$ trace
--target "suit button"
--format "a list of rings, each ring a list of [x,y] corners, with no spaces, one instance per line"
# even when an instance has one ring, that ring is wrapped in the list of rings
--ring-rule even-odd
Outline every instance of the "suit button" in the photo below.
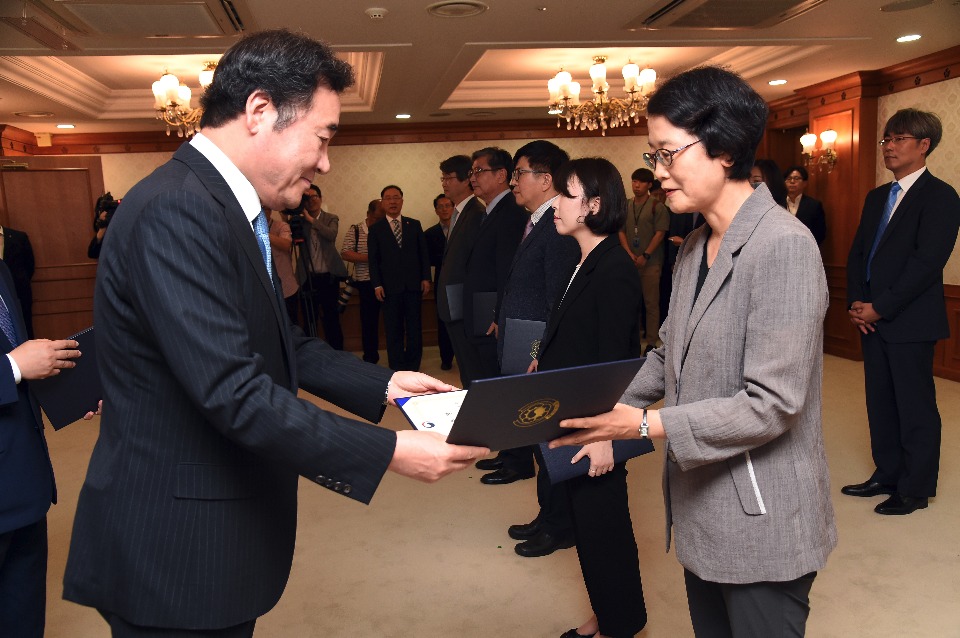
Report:
[[[326,477],[322,475],[317,475],[314,480],[317,484],[323,485],[324,481],[325,481]]]
[[[333,479],[329,479],[328,477],[325,482],[325,486],[328,488],[332,488],[334,484],[334,483]]]
[[[348,484],[344,485],[343,490],[342,490],[344,494],[349,494],[352,490],[352,489],[351,485]]]
[[[339,481],[337,481],[334,485],[334,490],[339,491],[342,489],[342,483]]]

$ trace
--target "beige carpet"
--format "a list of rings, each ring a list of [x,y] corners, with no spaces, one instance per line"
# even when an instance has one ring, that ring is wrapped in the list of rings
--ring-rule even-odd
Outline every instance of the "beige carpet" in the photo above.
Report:
[[[530,520],[536,513],[534,481],[524,481],[507,486],[483,486],[477,481],[482,473],[472,468],[431,486],[388,475],[369,508],[301,480],[299,537],[288,589],[275,609],[258,621],[257,638],[324,637],[406,638],[415,636],[553,638],[584,620],[590,612],[573,548],[536,560],[516,557],[506,526]],[[856,499],[839,495],[840,485],[865,480],[872,470],[867,437],[861,363],[826,356],[824,426],[841,542],[813,586],[809,637],[960,637],[960,384],[938,379],[937,390],[944,426],[939,495],[928,508],[906,517],[881,517],[871,510],[880,499]],[[664,553],[664,519],[660,489],[660,453],[630,462],[631,503],[650,621],[641,636],[661,638],[691,636],[680,567],[673,555]],[[62,577],[76,500],[97,431],[96,420],[47,434],[60,488],[60,504],[51,509],[47,637],[108,637],[107,627],[95,611],[61,600]],[[454,382],[455,374],[440,372],[436,347],[426,351],[423,370]],[[396,410],[390,408],[385,424],[396,429],[406,426]]]

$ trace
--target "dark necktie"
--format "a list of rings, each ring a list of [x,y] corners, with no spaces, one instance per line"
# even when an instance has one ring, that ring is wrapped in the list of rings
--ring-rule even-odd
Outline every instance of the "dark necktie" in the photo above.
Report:
[[[881,220],[879,225],[868,257],[866,271],[867,281],[870,281],[871,273],[871,263],[881,239],[891,219],[893,210],[896,202],[898,193],[902,190],[898,182],[894,181],[891,186]]]
[[[534,225],[532,217],[528,221],[521,242],[525,240],[529,235],[533,229]]]
[[[402,247],[402,236],[400,223],[399,219],[392,219],[391,222],[395,238],[398,245]]]
[[[13,348],[14,347],[18,346],[20,342],[19,342],[11,313],[5,301],[1,296],[0,299],[0,327]]]
[[[273,285],[272,256],[271,246],[269,240],[269,230],[265,212],[262,210],[254,220],[253,226],[257,239],[258,244],[265,264],[271,285]]]

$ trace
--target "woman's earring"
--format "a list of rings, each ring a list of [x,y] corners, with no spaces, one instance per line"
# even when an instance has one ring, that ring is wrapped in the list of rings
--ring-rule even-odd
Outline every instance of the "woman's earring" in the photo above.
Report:
[[[585,219],[585,217],[583,214],[576,219],[576,223],[581,224],[583,224]]]

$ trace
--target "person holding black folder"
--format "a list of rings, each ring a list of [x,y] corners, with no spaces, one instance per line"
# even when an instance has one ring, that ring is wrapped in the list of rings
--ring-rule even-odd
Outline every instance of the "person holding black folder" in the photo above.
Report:
[[[581,250],[581,259],[550,316],[537,358],[529,369],[542,371],[640,357],[638,321],[642,295],[640,278],[632,261],[619,244],[618,232],[625,221],[627,206],[621,174],[604,158],[582,158],[566,163],[557,173],[555,184],[560,193],[554,219],[558,234],[574,237]],[[586,455],[591,460],[588,473],[553,485],[549,501],[553,507],[568,508],[584,580],[594,615],[575,629],[570,629],[560,638],[631,638],[644,627],[647,619],[637,549],[629,510],[625,463],[614,463],[612,442],[603,441],[584,446],[573,456],[574,463]],[[540,520],[551,513],[541,511]]]

